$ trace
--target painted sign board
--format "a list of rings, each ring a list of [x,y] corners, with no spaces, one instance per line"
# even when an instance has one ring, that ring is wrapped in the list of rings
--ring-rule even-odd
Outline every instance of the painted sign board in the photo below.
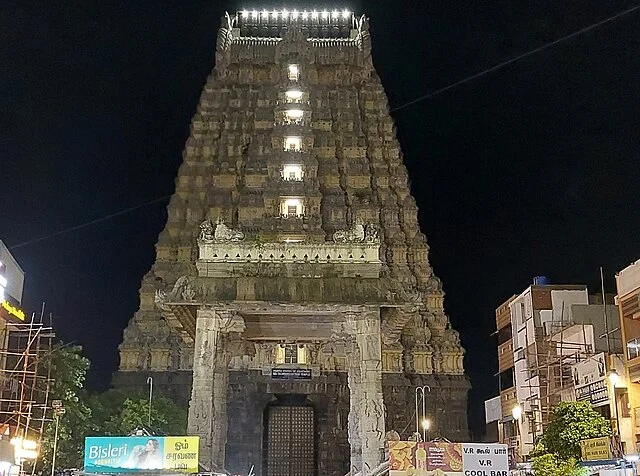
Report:
[[[499,444],[488,444],[433,442],[389,441],[390,468],[388,476],[507,476],[509,472],[509,458],[507,445]]]
[[[152,437],[85,437],[84,468],[84,473],[142,473],[146,472],[185,473],[198,473],[199,437],[184,436],[180,437]]]
[[[281,379],[304,380],[308,380],[312,378],[311,369],[301,368],[273,368],[271,372],[271,377],[274,379]]]
[[[612,459],[611,442],[611,438],[607,437],[602,437],[598,438],[595,438],[583,440],[580,443],[581,447],[582,459],[586,461],[607,460]]]

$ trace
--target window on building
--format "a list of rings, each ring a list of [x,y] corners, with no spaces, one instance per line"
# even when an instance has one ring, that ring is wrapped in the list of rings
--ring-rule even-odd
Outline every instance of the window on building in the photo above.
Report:
[[[303,205],[301,199],[285,199],[281,201],[281,215],[288,217],[303,216]]]
[[[639,357],[640,357],[640,341],[636,338],[633,339],[627,342],[627,356],[629,360]]]
[[[284,165],[282,175],[283,179],[289,181],[299,181],[303,179],[303,173],[301,165]]]
[[[510,322],[509,324],[498,331],[497,337],[498,341],[498,345],[504,344],[506,342],[512,337],[512,330]]]
[[[295,103],[299,102],[303,95],[302,91],[296,90],[290,90],[285,92],[286,102],[291,103]]]
[[[301,139],[298,137],[285,137],[284,142],[284,150],[287,151],[300,151],[301,149]]]
[[[284,114],[285,121],[284,122],[288,124],[296,124],[301,123],[303,116],[303,111],[298,109],[292,109],[290,110],[286,110]]]
[[[301,344],[281,344],[276,347],[276,364],[307,364],[307,350],[305,345]]]
[[[506,390],[514,386],[514,368],[509,368],[499,374],[500,391]]]
[[[288,77],[290,81],[298,81],[299,79],[299,68],[297,64],[290,64],[288,67]]]
[[[296,345],[285,345],[284,348],[284,363],[298,363],[298,346]]]

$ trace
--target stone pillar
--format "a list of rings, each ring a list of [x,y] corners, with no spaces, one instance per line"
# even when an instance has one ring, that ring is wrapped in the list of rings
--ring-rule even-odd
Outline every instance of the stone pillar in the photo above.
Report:
[[[192,394],[189,407],[188,434],[200,436],[200,461],[209,469],[224,469],[225,449],[227,435],[227,417],[228,357],[224,342],[223,333],[244,331],[244,321],[233,312],[223,310],[199,309],[197,313],[195,347],[193,365],[193,375]]]
[[[347,320],[355,320],[351,328],[355,331],[353,336],[350,340],[353,353],[350,359],[349,372],[350,403],[349,426],[349,440],[351,447],[351,469],[352,473],[371,470],[383,462],[384,454],[385,414],[382,389],[382,371],[380,325],[380,315],[379,310],[347,315]]]

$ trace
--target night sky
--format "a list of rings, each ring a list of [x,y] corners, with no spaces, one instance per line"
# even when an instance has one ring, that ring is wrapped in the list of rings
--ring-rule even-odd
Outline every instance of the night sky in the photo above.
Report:
[[[431,261],[447,292],[446,308],[468,351],[465,365],[472,380],[470,421],[476,430],[483,426],[483,399],[497,394],[494,308],[528,285],[534,275],[547,275],[556,283],[588,284],[595,293],[599,286],[599,265],[605,269],[608,290],[614,291],[613,274],[640,257],[640,10],[625,17],[429,99],[392,113],[420,211],[420,221],[431,245]],[[171,194],[189,124],[204,82],[212,67],[219,19],[224,11],[283,4],[182,0],[118,2],[92,0],[35,2],[4,0],[0,6],[0,159],[3,183],[0,193],[0,238],[10,247],[99,219]],[[630,0],[526,0],[406,1],[376,0],[327,5],[329,9],[346,7],[370,15],[374,62],[393,108],[633,6]],[[166,199],[88,226],[12,249],[27,274],[25,308],[35,311],[44,300],[62,340],[81,344],[92,363],[90,387],[106,388],[117,365],[117,347],[124,327],[137,308],[139,282],[154,260],[154,243],[164,224]],[[324,5],[301,2],[283,6],[300,9]]]

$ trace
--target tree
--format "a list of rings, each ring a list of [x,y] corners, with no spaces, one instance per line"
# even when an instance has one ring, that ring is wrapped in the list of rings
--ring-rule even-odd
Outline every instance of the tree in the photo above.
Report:
[[[59,418],[58,439],[56,461],[56,466],[66,468],[77,468],[82,467],[85,435],[92,430],[91,410],[86,403],[86,392],[84,388],[84,382],[89,366],[89,360],[82,356],[80,347],[57,344],[48,356],[44,358],[42,368],[49,372],[53,380],[50,387],[49,400],[61,400],[66,413]],[[55,421],[51,421],[46,426],[44,430],[41,448],[41,465],[47,471],[51,468],[55,433]]]
[[[56,458],[56,468],[82,468],[84,449],[84,440],[86,436],[126,436],[139,426],[147,426],[149,406],[145,396],[114,390],[89,396],[84,387],[84,382],[91,362],[81,355],[81,347],[58,344],[42,363],[43,372],[50,372],[52,379],[49,396],[49,400],[61,400],[66,412],[59,419],[58,438]],[[186,408],[176,406],[171,400],[161,397],[154,397],[151,410],[151,431],[176,436],[184,435],[186,430],[187,412]],[[47,424],[44,430],[38,467],[47,473],[51,470],[55,431],[55,420]]]
[[[566,461],[570,458],[580,459],[581,454],[580,441],[585,439],[608,436],[612,435],[610,424],[607,420],[594,410],[590,402],[561,402],[554,407],[551,414],[549,423],[542,437],[542,443],[548,452],[556,455]]]
[[[138,394],[133,394],[114,390],[92,397],[91,406],[94,412],[97,427],[102,435],[110,435],[117,436],[126,435],[138,427],[146,427],[150,430],[157,433],[177,436],[186,434],[187,410],[174,404],[171,400],[163,397],[154,397],[151,406],[151,424],[149,428],[149,403],[147,398]]]
[[[536,476],[584,476],[588,474],[588,469],[579,467],[575,458],[571,458],[568,460],[563,460],[555,455],[550,453],[532,458],[532,468]]]

